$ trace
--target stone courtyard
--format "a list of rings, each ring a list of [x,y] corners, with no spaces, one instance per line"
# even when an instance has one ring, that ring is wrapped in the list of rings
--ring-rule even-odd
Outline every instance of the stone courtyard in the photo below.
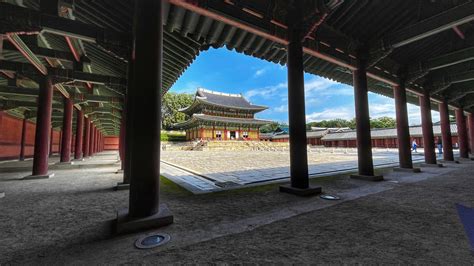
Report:
[[[162,174],[171,180],[181,185],[192,192],[197,193],[210,192],[230,188],[234,188],[271,182],[281,182],[289,179],[289,151],[251,151],[247,150],[231,151],[210,150],[196,151],[164,150],[162,154]],[[357,170],[357,151],[352,148],[321,148],[309,148],[308,153],[309,174],[313,177],[325,176],[350,172]],[[374,165],[378,167],[396,166],[398,162],[398,153],[396,149],[373,149]],[[421,148],[418,153],[413,153],[413,162],[423,162],[423,151]]]

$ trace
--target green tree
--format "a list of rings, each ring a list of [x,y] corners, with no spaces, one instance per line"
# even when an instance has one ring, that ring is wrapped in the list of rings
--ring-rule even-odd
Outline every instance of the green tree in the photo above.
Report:
[[[371,124],[371,128],[394,128],[396,125],[396,120],[393,118],[384,116],[376,119],[371,119],[370,124]]]
[[[340,119],[324,120],[317,122],[311,122],[306,125],[308,130],[312,127],[333,128],[338,128],[347,127],[353,129],[356,127],[356,122],[355,118],[351,119],[352,120]],[[381,117],[379,118],[370,120],[370,124],[371,128],[393,128],[396,126],[396,122],[394,118],[388,117]]]
[[[260,128],[260,133],[271,133],[275,131],[280,125],[280,124],[276,122],[272,122],[274,123],[267,124],[261,127]]]
[[[162,103],[162,128],[167,130],[171,129],[173,124],[185,121],[187,119],[188,119],[187,115],[183,113],[178,111],[179,109],[184,108],[192,104],[193,100],[193,95],[184,93],[177,93],[169,92],[164,95]]]

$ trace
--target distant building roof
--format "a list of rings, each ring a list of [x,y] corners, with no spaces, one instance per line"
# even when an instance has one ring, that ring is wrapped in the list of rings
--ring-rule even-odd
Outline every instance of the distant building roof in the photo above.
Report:
[[[330,133],[326,134],[322,139],[324,141],[349,140],[355,140],[357,137],[355,129],[350,131]],[[397,132],[396,128],[389,128],[385,129],[371,129],[371,135],[372,139],[391,138],[397,138]],[[422,137],[422,127],[418,125],[419,126],[413,126],[409,128],[411,138],[412,137]],[[441,136],[441,129],[440,125],[433,125],[433,131],[435,136]],[[452,135],[457,136],[457,128],[456,124],[451,124],[451,131]]]
[[[268,107],[256,105],[251,104],[248,100],[244,98],[242,94],[232,94],[213,91],[201,88],[198,88],[195,95],[194,102],[189,106],[185,108],[178,110],[190,114],[191,114],[196,106],[203,104],[207,104],[226,108],[237,109],[249,110],[256,111],[262,111],[268,108]]]
[[[321,138],[327,134],[333,132],[344,132],[350,130],[349,128],[331,128],[315,127],[311,127],[311,131],[306,131],[307,138]],[[282,139],[289,138],[289,127],[279,127],[273,134],[270,139]]]

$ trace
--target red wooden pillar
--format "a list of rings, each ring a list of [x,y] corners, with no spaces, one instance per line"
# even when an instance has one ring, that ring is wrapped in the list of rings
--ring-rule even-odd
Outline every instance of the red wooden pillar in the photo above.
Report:
[[[97,154],[98,150],[97,151],[98,146],[98,144],[97,146],[99,136],[98,132],[98,128],[96,126],[95,128],[95,134],[94,149],[94,153]]]
[[[450,126],[448,105],[446,100],[443,100],[439,105],[440,118],[441,128],[442,137],[443,153],[443,159],[447,161],[454,161],[453,150],[451,131]]]
[[[20,153],[19,159],[20,161],[24,161],[25,157],[25,150],[26,132],[27,120],[26,115],[23,119],[22,128],[21,140]]]
[[[97,132],[98,137],[97,140],[97,147],[96,149],[98,154],[101,150],[100,151],[101,136],[102,138],[101,133],[99,129]]]
[[[128,187],[130,183],[130,179],[132,175],[131,166],[133,135],[134,130],[132,121],[133,117],[133,108],[131,105],[132,101],[130,99],[132,98],[134,83],[134,61],[135,59],[132,51],[129,61],[127,71],[127,90],[125,99],[124,104],[123,115],[125,116],[124,127],[124,144],[123,175],[123,179],[122,183],[118,183],[117,187],[121,186]],[[187,136],[187,140],[190,140],[189,130],[190,129],[186,130]]]
[[[64,102],[63,123],[63,127],[62,144],[63,142],[61,153],[60,161],[63,162],[70,162],[71,157],[71,153],[72,131],[72,120],[73,104],[71,99],[69,98],[64,98]]]
[[[70,149],[71,153],[69,154],[74,154],[75,146],[75,134],[72,134],[71,137],[71,141],[70,146],[71,144]]]
[[[90,156],[93,156],[94,154],[93,148],[94,138],[94,129],[95,127],[93,123],[91,123],[90,128],[90,135],[89,146]]]
[[[287,61],[288,91],[289,138],[290,156],[290,185],[286,185],[280,186],[280,192],[290,193],[302,196],[321,193],[321,187],[311,187],[309,184],[309,179],[307,157],[307,141],[305,119],[305,99],[304,76],[303,53],[302,41],[304,34],[302,24],[303,5],[301,1],[292,1],[288,6],[287,24],[291,27],[288,28]]]
[[[29,178],[48,178],[48,152],[50,137],[52,107],[53,85],[50,77],[46,76],[41,78],[39,86],[40,85],[38,101],[37,118],[34,154],[32,176]]]
[[[54,130],[51,126],[50,133],[49,149],[49,156],[51,157],[53,154],[53,150],[54,134]]]
[[[125,169],[124,168],[125,162],[125,143],[126,125],[126,116],[123,112],[122,114],[121,123],[120,127],[119,140],[119,155],[121,162],[121,170]]]
[[[369,110],[368,100],[367,77],[366,71],[367,57],[367,51],[359,52],[358,53],[356,64],[357,69],[353,71],[353,80],[355,104],[356,123],[358,159],[358,175],[351,175],[351,177],[361,179],[375,181],[383,180],[383,176],[375,176],[374,173],[371,138]]]
[[[469,130],[470,140],[469,138],[470,148],[471,154],[474,154],[474,115],[473,113],[469,113],[467,117],[468,122],[469,126]]]
[[[81,110],[77,110],[76,132],[75,152],[75,156],[73,157],[77,160],[78,160],[82,159],[83,155],[82,146],[83,148],[83,128],[84,118],[83,111]]]
[[[140,230],[152,227],[160,227],[173,223],[173,217],[165,207],[159,205],[160,154],[161,150],[160,136],[161,132],[161,98],[163,55],[163,21],[162,1],[136,1],[135,8],[135,66],[134,91],[132,99],[133,117],[132,122],[134,126],[131,164],[132,174],[130,184],[129,211],[122,214],[122,219],[118,217],[117,230]],[[146,224],[138,221],[144,218],[148,218]]]
[[[58,152],[59,154],[62,148],[62,142],[61,144],[62,137],[62,131],[60,128],[59,132],[58,145]]]
[[[97,133],[96,135],[97,131],[95,124],[93,128],[93,132],[92,135],[93,133],[92,149],[92,154],[95,155],[96,153],[96,145]]]
[[[410,137],[408,121],[407,106],[406,94],[405,81],[402,79],[400,79],[400,86],[393,86],[395,102],[396,116],[396,121],[397,135],[399,155],[399,164],[400,168],[409,169],[413,168],[412,158],[410,146]]]
[[[91,128],[90,118],[86,117],[85,117],[84,121],[85,125],[84,132],[84,141],[83,145],[84,155],[83,157],[89,157],[90,155],[90,126]]]
[[[435,148],[433,128],[431,112],[431,106],[430,95],[428,90],[424,90],[423,95],[419,96],[419,102],[421,114],[422,131],[423,137],[424,152],[425,164],[437,164],[436,156],[434,148]]]
[[[456,110],[456,121],[458,134],[458,138],[460,155],[461,158],[469,158],[468,149],[468,138],[466,126],[466,122],[463,108],[459,108],[457,109]]]

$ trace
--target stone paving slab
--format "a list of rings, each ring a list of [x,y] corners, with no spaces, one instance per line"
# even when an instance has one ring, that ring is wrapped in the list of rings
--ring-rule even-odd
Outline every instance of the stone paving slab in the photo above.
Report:
[[[280,181],[286,181],[289,177],[289,153],[284,151],[217,151],[163,151],[161,155],[162,161],[162,174],[187,189],[194,193],[205,193],[217,191],[224,189],[215,184],[228,182],[238,184],[235,188],[253,184]],[[354,150],[340,149],[333,149],[324,153],[312,151],[308,153],[308,167],[310,176],[317,177],[349,172],[357,170],[357,155]],[[398,153],[396,149],[378,149],[373,152],[374,167],[378,168],[398,166]],[[422,151],[412,154],[414,163],[423,162],[424,158]]]

